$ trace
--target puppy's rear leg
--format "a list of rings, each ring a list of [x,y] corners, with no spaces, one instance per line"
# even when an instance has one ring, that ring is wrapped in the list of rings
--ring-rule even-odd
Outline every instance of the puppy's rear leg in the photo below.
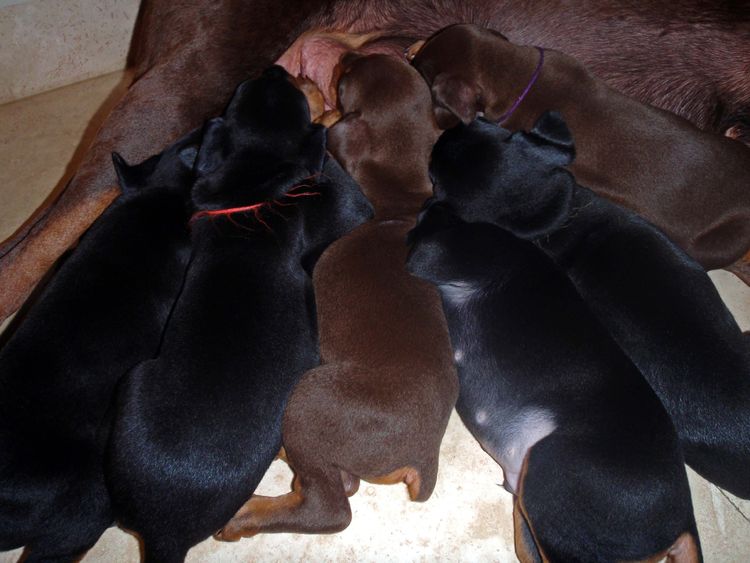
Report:
[[[437,478],[437,471],[438,465],[436,456],[435,461],[419,464],[419,467],[408,465],[397,469],[385,475],[365,479],[369,482],[376,484],[393,484],[404,483],[407,487],[410,500],[417,502],[424,502],[430,497],[434,489]]]
[[[342,480],[342,472],[335,468],[331,467],[307,472],[299,471],[295,478],[292,492],[278,497],[253,496],[220,531],[215,534],[216,539],[224,541],[235,541],[243,537],[249,537],[262,532],[317,533],[333,533],[345,529],[351,521],[351,511],[347,497],[347,491]]]
[[[513,502],[514,542],[517,558],[523,563],[543,563],[532,533],[528,523],[521,510],[519,498],[514,497]]]

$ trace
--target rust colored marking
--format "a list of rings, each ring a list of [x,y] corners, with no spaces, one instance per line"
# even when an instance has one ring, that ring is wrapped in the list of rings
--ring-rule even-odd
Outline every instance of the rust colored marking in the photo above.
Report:
[[[245,503],[225,526],[213,535],[216,540],[228,542],[237,541],[244,537],[251,537],[262,531],[263,524],[272,518],[276,514],[296,509],[303,503],[303,497],[300,491],[296,490],[288,494],[275,497],[270,497],[255,495]]]
[[[527,540],[529,539],[524,535],[523,530],[527,526],[527,522],[520,508],[520,502],[518,498],[514,498],[513,514],[514,530],[514,545],[517,557],[521,563],[537,563],[539,560],[539,554],[538,549],[535,543],[530,545]]]
[[[365,478],[367,481],[374,484],[395,484],[403,482],[407,485],[410,498],[413,501],[418,498],[421,484],[421,478],[419,472],[414,467],[406,466],[395,470],[385,475]]]
[[[672,546],[665,550],[651,556],[645,559],[632,562],[622,562],[625,563],[657,563],[664,560],[668,563],[699,563],[701,560],[698,547],[697,542],[690,532],[683,532],[677,539]]]
[[[409,61],[412,61],[427,41],[423,40],[419,40],[408,47],[404,53],[405,58]]]

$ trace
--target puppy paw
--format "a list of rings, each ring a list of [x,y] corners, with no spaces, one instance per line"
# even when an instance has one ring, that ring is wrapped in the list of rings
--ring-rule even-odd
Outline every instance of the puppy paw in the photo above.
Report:
[[[248,538],[256,535],[259,531],[242,518],[235,516],[223,528],[216,532],[213,536],[215,540],[225,542],[236,542],[243,538]]]
[[[327,128],[331,127],[340,120],[342,116],[339,110],[335,109],[325,111],[313,122],[324,126]]]

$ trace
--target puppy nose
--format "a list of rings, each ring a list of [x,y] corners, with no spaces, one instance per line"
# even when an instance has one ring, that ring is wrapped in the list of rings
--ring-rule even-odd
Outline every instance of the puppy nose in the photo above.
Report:
[[[405,57],[408,61],[412,61],[416,55],[425,43],[425,40],[419,40],[407,48],[404,52]]]

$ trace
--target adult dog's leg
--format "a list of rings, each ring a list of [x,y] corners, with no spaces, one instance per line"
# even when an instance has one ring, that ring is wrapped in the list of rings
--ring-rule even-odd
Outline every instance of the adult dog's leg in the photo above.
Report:
[[[38,281],[60,255],[75,242],[118,193],[110,153],[116,150],[133,163],[159,151],[175,139],[222,110],[237,83],[272,63],[307,26],[307,21],[322,9],[325,0],[285,2],[283,8],[274,0],[221,0],[209,3],[196,0],[143,0],[130,57],[136,80],[103,124],[71,182],[55,197],[50,198],[18,232],[0,246],[0,322],[20,307]]]

